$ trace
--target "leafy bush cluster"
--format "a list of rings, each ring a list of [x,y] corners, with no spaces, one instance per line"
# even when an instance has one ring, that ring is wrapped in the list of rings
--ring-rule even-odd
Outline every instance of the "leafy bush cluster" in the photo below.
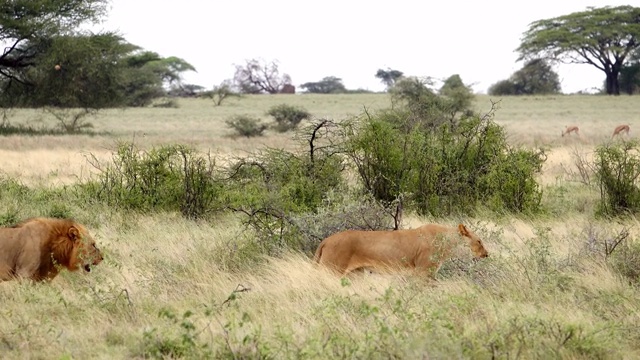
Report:
[[[535,179],[545,159],[544,153],[509,147],[506,141],[506,136],[502,128],[492,121],[493,112],[481,117],[476,115],[466,116],[455,122],[432,122],[430,117],[412,117],[403,109],[382,112],[374,116],[370,116],[356,128],[349,129],[346,152],[355,165],[365,188],[377,199],[385,204],[403,197],[408,208],[412,208],[423,214],[440,215],[454,213],[470,213],[482,202],[495,211],[534,212],[540,209],[541,191]],[[423,124],[430,124],[426,129]]]
[[[304,241],[294,223],[295,216],[318,212],[330,198],[340,203],[342,195],[347,189],[342,173],[344,167],[343,158],[329,147],[315,148],[324,136],[322,131],[331,124],[327,122],[320,122],[310,129],[311,146],[308,151],[292,152],[275,149],[268,149],[250,158],[240,158],[228,168],[228,205],[232,210],[246,215],[245,224],[256,232],[260,247],[267,253],[277,252],[291,246],[298,249],[310,249],[310,245],[304,245]]]
[[[445,123],[453,124],[459,119],[461,114],[471,114],[472,112],[470,108],[473,100],[473,95],[470,88],[464,85],[457,74],[447,79],[438,92],[430,88],[433,82],[429,79],[421,79],[412,77],[399,79],[389,91],[391,95],[394,110],[403,110],[401,123],[406,127],[413,127],[420,126],[427,130],[431,130]]]
[[[311,114],[303,108],[285,104],[282,104],[271,107],[266,114],[274,118],[275,122],[271,127],[278,132],[287,132],[297,129],[302,120],[311,119]],[[247,115],[235,115],[224,122],[240,136],[252,137],[262,136],[264,131],[269,127],[267,124],[263,123],[261,119]]]
[[[417,80],[401,81],[394,87],[396,102],[393,108],[340,123],[322,119],[313,121],[296,133],[302,145],[297,150],[267,149],[216,168],[213,159],[184,146],[174,145],[143,151],[130,144],[122,143],[110,163],[100,164],[94,157],[93,164],[99,171],[98,178],[82,185],[88,197],[111,206],[140,211],[179,211],[186,217],[197,219],[218,212],[236,213],[253,235],[233,245],[240,256],[275,255],[292,248],[311,253],[323,237],[348,228],[387,229],[401,227],[402,209],[430,215],[471,214],[481,204],[499,212],[536,212],[540,207],[541,191],[535,179],[544,160],[544,153],[509,147],[502,128],[492,121],[493,111],[483,116],[471,113],[468,90],[458,77],[452,77],[437,94]],[[281,104],[269,110],[283,129],[297,127],[301,120],[308,117],[307,111]],[[252,119],[237,117],[236,128],[248,128],[246,137],[264,130],[264,125],[254,129]],[[348,182],[345,170],[352,175],[355,168],[356,178]]]
[[[247,115],[235,115],[224,122],[238,134],[238,135],[246,137],[255,137],[262,136],[264,131],[269,127],[266,124],[262,123],[260,119]]]
[[[311,114],[303,108],[285,104],[281,104],[272,107],[267,112],[267,114],[273,117],[276,123],[274,129],[279,132],[285,132],[293,130],[299,125],[301,121],[310,118]]]
[[[636,213],[640,210],[640,190],[638,187],[638,179],[640,176],[640,143],[634,140],[620,143],[604,144],[596,149],[595,169],[601,195],[601,199],[599,207],[599,213],[606,215],[614,215]]]
[[[221,182],[217,180],[213,159],[200,155],[192,149],[181,145],[165,146],[147,151],[141,151],[133,143],[121,143],[114,155],[111,163],[102,164],[94,157],[91,164],[99,170],[98,180],[88,182],[83,186],[90,197],[119,208],[147,211],[179,211],[187,218],[200,218],[215,208],[221,197]]]
[[[433,215],[471,214],[481,203],[498,212],[536,212],[540,205],[541,191],[535,179],[544,160],[544,153],[508,147],[503,129],[492,121],[493,111],[484,116],[475,115],[468,108],[467,90],[458,78],[453,78],[440,90],[444,95],[438,95],[419,82],[412,81],[396,83],[396,107],[337,124],[329,120],[316,120],[297,132],[301,145],[295,152],[268,148],[252,155],[231,161],[224,167],[215,168],[212,159],[184,146],[167,146],[142,152],[132,144],[121,144],[111,164],[103,165],[94,160],[94,166],[100,170],[98,179],[84,185],[90,196],[111,206],[142,211],[180,211],[185,217],[200,218],[217,211],[237,213],[254,236],[248,237],[242,246],[252,251],[237,251],[244,256],[263,254],[274,255],[291,248],[311,253],[321,239],[332,233],[349,228],[388,229],[401,227],[402,209]],[[287,105],[279,105],[268,112],[277,119],[283,128],[296,127],[309,113]],[[264,130],[264,125],[256,129],[252,119],[237,117],[236,128],[248,128],[246,137]],[[356,181],[347,182],[346,170],[355,169]]]
[[[512,74],[509,79],[502,80],[490,86],[488,90],[489,95],[523,95],[546,94],[556,94],[560,92],[561,88],[560,80],[558,75],[547,61],[543,59],[534,59],[525,63],[524,67]]]

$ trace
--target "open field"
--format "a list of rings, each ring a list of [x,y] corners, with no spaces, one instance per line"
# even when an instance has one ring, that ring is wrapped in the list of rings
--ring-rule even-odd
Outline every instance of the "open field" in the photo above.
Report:
[[[306,256],[295,253],[235,270],[224,265],[247,235],[236,217],[228,215],[211,222],[186,220],[178,214],[125,213],[102,206],[74,205],[72,216],[89,227],[105,255],[105,261],[87,274],[64,272],[50,283],[0,282],[0,359],[257,358],[289,359],[375,358],[503,358],[640,359],[640,284],[622,276],[605,252],[612,240],[628,231],[628,246],[640,242],[640,224],[635,217],[612,221],[593,216],[599,190],[581,183],[575,175],[575,153],[589,159],[597,145],[610,140],[615,125],[630,124],[632,139],[640,129],[640,96],[547,96],[543,97],[509,97],[500,100],[494,120],[505,127],[512,145],[546,149],[548,157],[539,180],[544,190],[545,214],[533,217],[481,214],[474,218],[423,218],[409,214],[403,224],[409,228],[431,221],[452,224],[463,222],[483,238],[491,257],[461,271],[453,262],[443,267],[436,281],[401,275],[358,274],[343,280],[315,267]],[[223,121],[235,113],[263,117],[269,107],[282,103],[303,106],[315,116],[338,120],[391,106],[387,94],[352,95],[294,95],[254,96],[226,101],[220,108],[205,100],[180,100],[178,109],[148,108],[104,111],[90,121],[97,135],[23,136],[0,137],[0,177],[14,178],[32,189],[58,188],[90,176],[95,171],[85,158],[89,153],[107,161],[118,141],[133,141],[142,148],[174,143],[187,144],[220,157],[246,154],[267,147],[295,148],[289,134],[268,133],[261,138],[234,138]],[[17,210],[21,218],[40,215],[52,209],[36,193],[31,204],[18,197],[0,196],[0,216]],[[38,111],[21,110],[10,113],[10,124],[53,127],[55,120]],[[580,136],[559,137],[566,124],[580,126]],[[477,96],[476,109],[487,112],[491,107],[490,96]]]
[[[305,107],[314,117],[340,120],[362,114],[364,110],[373,111],[391,106],[388,94],[355,94],[351,95],[295,95],[251,96],[241,99],[231,99],[216,108],[210,100],[187,99],[180,101],[180,108],[139,108],[103,111],[89,121],[93,126],[93,131],[104,135],[56,136],[3,136],[0,146],[1,171],[11,176],[18,176],[26,183],[44,180],[49,183],[68,183],[92,170],[86,162],[85,155],[91,153],[102,159],[108,158],[118,141],[133,141],[141,149],[172,143],[188,144],[201,150],[224,156],[247,153],[265,147],[296,147],[290,135],[267,131],[267,136],[256,138],[235,137],[224,121],[234,114],[247,114],[269,121],[266,111],[272,106],[282,103]],[[634,126],[640,119],[637,109],[640,101],[637,97],[576,96],[510,97],[495,99],[481,94],[476,100],[476,110],[487,113],[491,108],[492,101],[497,102],[495,120],[505,128],[513,144],[554,149],[549,155],[548,166],[555,167],[567,161],[575,150],[590,149],[596,144],[609,140],[614,127],[620,124],[631,124],[631,138],[636,136]],[[52,127],[57,124],[53,117],[40,111],[30,110],[17,110],[9,114],[10,123],[38,127],[45,126]],[[571,135],[563,138],[559,135],[565,126],[573,124],[580,126],[580,136]],[[546,175],[554,178],[559,174],[555,171]],[[36,168],[32,164],[42,164]]]

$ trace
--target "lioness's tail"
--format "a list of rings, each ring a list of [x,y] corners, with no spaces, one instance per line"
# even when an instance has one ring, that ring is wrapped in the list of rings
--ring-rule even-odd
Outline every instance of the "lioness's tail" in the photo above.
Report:
[[[322,255],[322,251],[325,245],[325,243],[323,240],[318,247],[315,253],[314,258],[314,262],[318,264]]]

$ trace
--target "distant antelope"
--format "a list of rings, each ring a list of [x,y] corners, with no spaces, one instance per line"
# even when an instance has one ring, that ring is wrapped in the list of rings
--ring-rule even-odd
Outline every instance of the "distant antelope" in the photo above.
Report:
[[[629,133],[630,129],[629,125],[623,124],[625,125],[620,125],[615,128],[613,134],[612,133],[612,138],[613,138],[618,135],[620,135],[624,132],[627,136]]]
[[[573,132],[577,135],[579,136],[579,130],[578,126],[573,125],[571,126],[566,126],[565,130],[563,131],[562,132],[562,137],[566,136],[564,135],[569,135]]]

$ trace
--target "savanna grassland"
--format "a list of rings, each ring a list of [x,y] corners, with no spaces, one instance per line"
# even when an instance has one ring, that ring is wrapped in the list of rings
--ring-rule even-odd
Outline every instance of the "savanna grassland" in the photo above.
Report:
[[[531,215],[512,215],[481,211],[474,217],[428,218],[406,213],[402,226],[415,227],[425,222],[464,223],[482,238],[491,257],[464,267],[456,261],[447,262],[434,279],[417,278],[408,274],[356,274],[344,280],[314,266],[307,254],[292,252],[240,263],[239,244],[251,235],[233,213],[204,220],[188,220],[176,212],[125,211],[94,202],[64,202],[65,196],[75,199],[73,185],[95,176],[99,171],[88,159],[109,162],[119,141],[133,142],[140,150],[170,144],[185,144],[209,154],[221,164],[233,157],[244,156],[268,147],[294,149],[299,145],[290,134],[267,131],[263,137],[249,138],[235,137],[224,121],[233,114],[247,114],[268,120],[266,109],[281,102],[306,108],[314,117],[340,120],[392,106],[387,94],[357,94],[349,95],[268,95],[228,99],[220,107],[201,99],[178,100],[179,108],[149,108],[103,111],[91,120],[91,135],[8,135],[0,139],[0,221],[38,216],[69,215],[88,226],[106,258],[88,274],[63,272],[50,283],[0,282],[0,357],[4,359],[254,358],[352,359],[425,358],[569,358],[640,359],[640,252],[634,252],[640,241],[640,224],[635,216],[612,218],[595,216],[600,191],[588,165],[597,146],[609,142],[615,125],[630,124],[632,139],[640,128],[639,96],[598,96],[476,97],[475,108],[482,113],[496,107],[495,121],[506,129],[510,145],[544,149],[547,157],[538,181],[543,190],[543,212]],[[9,122],[37,128],[56,126],[56,120],[37,110],[17,110],[7,113]],[[559,136],[566,125],[580,126],[580,135]]]

